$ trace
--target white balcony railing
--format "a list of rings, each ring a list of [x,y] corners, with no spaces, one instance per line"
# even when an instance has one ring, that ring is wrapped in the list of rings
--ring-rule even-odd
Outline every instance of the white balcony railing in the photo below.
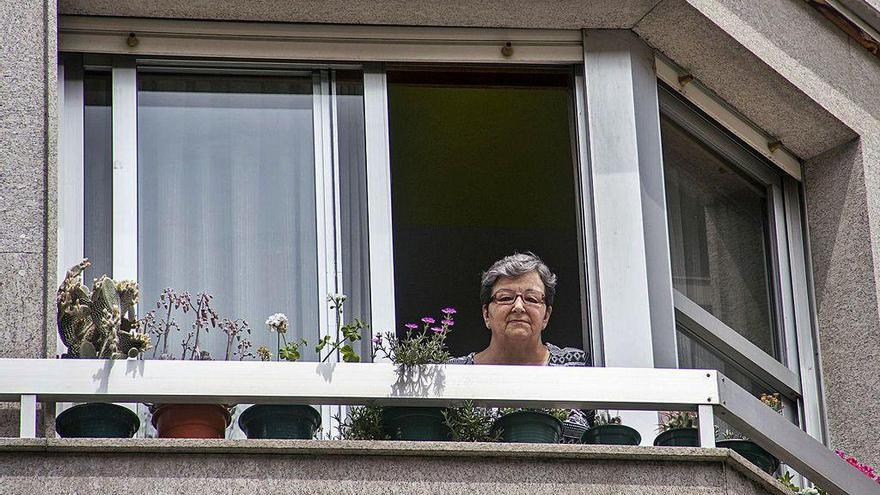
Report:
[[[556,367],[428,365],[400,375],[391,364],[184,361],[0,359],[0,401],[21,401],[21,437],[36,437],[36,402],[138,402],[171,403],[358,404],[452,406],[469,399],[482,406],[557,407],[591,409],[644,410],[689,410],[698,412],[701,446],[714,447],[714,414],[833,495],[880,494],[880,487],[821,444],[717,371],[700,370],[629,368],[568,368]]]

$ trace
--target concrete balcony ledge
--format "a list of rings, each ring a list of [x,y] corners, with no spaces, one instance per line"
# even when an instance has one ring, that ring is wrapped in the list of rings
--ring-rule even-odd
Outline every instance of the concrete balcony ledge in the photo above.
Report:
[[[737,454],[724,449],[437,442],[249,440],[103,439],[32,439],[0,438],[0,493],[191,493],[331,493],[546,494],[736,495],[791,495],[781,485]]]

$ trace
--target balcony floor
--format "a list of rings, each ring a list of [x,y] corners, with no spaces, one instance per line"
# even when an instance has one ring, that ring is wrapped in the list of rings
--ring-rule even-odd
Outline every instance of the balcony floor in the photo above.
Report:
[[[777,482],[734,453],[724,449],[435,442],[388,442],[267,440],[79,439],[34,439],[0,438],[0,494],[91,493],[282,493],[339,494],[344,493],[469,494],[533,494],[748,495],[790,495]]]

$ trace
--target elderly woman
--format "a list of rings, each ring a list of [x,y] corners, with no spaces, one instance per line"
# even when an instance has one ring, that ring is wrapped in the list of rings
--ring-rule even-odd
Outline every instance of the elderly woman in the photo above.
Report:
[[[487,364],[555,366],[588,366],[588,356],[583,350],[568,347],[561,348],[542,340],[541,335],[548,323],[552,312],[557,278],[537,255],[529,252],[510,255],[496,262],[483,274],[480,294],[484,323],[492,335],[487,349],[450,360],[450,364]],[[592,411],[573,410],[564,425],[563,436],[566,442],[577,441],[582,433],[591,424]]]

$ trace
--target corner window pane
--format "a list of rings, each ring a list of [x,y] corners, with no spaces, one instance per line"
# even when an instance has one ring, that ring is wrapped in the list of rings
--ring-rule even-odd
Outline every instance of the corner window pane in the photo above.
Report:
[[[769,205],[766,188],[739,172],[737,167],[713,152],[696,138],[663,115],[661,121],[673,282],[675,288],[770,355],[779,358],[777,346],[771,291],[768,209]]]
[[[460,355],[486,348],[490,336],[482,321],[479,294],[480,275],[492,262],[515,251],[532,251],[543,258],[560,279],[553,314],[542,338],[557,345],[584,348],[578,238],[571,75],[566,72],[534,71],[389,71],[388,80],[396,318],[400,322],[416,322],[429,311],[436,317],[443,306],[457,307],[456,326],[448,341],[452,353]]]
[[[265,328],[264,321],[271,313],[284,312],[291,318],[288,339],[314,332],[318,326],[317,263],[312,77],[260,77],[162,74],[139,73],[138,84],[138,273],[143,300],[150,306],[165,287],[213,293],[215,307],[222,316],[246,319],[253,327],[253,350],[262,344],[275,350],[276,344]],[[226,338],[214,329],[201,347],[219,360],[226,353]],[[180,340],[168,350],[178,358],[182,351]],[[189,322],[184,322],[179,339],[185,339]]]

